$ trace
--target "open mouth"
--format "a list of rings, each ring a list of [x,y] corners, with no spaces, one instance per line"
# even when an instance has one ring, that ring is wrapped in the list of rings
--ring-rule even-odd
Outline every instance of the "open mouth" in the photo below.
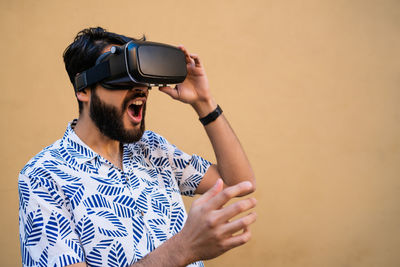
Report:
[[[145,102],[142,100],[134,100],[128,107],[128,112],[129,116],[133,122],[134,123],[136,124],[141,122],[143,113],[143,107]]]

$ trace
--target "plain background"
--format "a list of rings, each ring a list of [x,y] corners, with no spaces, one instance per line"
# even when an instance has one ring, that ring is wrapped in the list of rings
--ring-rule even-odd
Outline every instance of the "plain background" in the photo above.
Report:
[[[206,262],[206,266],[264,266],[277,267],[400,266],[400,90],[400,1],[380,0],[281,1],[275,0],[140,1],[128,0],[114,1],[2,0],[0,4],[1,62],[0,84],[1,166],[0,195],[1,213],[0,261],[2,266],[19,266],[21,262],[18,232],[18,172],[31,157],[62,136],[68,122],[77,116],[77,104],[62,61],[62,53],[79,30],[91,26],[101,26],[112,31],[136,37],[146,34],[149,40],[185,46],[191,51],[200,55],[208,74],[213,94],[243,144],[257,176],[258,190],[253,194],[258,200],[258,220],[252,228],[254,238],[243,247],[235,249],[216,259]],[[176,102],[154,89],[148,103],[147,128],[158,132],[187,153],[195,153],[214,161],[213,152],[204,131],[190,107]],[[185,200],[189,208],[191,200]]]

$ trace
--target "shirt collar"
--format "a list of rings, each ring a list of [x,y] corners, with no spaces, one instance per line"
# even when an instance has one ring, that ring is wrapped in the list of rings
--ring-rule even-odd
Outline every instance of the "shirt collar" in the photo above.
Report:
[[[88,161],[90,161],[99,156],[96,152],[95,152],[80,139],[76,134],[70,125],[74,122],[70,122],[68,125],[66,130],[62,139],[63,146],[68,154],[68,156],[72,157],[77,163],[82,164]]]
[[[101,159],[104,159],[100,155],[95,152],[78,137],[72,127],[73,124],[77,124],[75,120],[68,124],[67,128],[62,139],[63,145],[70,157],[72,157],[78,164],[82,164],[86,162],[90,161],[98,157]],[[129,157],[134,153],[134,144],[123,144],[123,158]]]

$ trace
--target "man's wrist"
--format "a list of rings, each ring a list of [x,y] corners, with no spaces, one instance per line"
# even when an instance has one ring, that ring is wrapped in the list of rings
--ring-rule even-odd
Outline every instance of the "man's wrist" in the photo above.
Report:
[[[222,113],[223,112],[219,105],[218,104],[217,108],[206,116],[202,118],[199,118],[200,122],[204,125],[202,126],[206,126],[216,120]]]
[[[174,248],[173,253],[173,255],[171,255],[172,262],[176,263],[175,264],[174,266],[184,266],[188,265],[194,261],[191,256],[190,253],[190,248],[186,245],[185,244],[184,239],[182,236],[181,232],[179,232],[167,241],[168,242],[173,243],[170,245]]]
[[[203,101],[199,101],[195,103],[192,104],[192,106],[195,110],[199,117],[200,118],[202,118],[206,116],[216,109],[217,107],[217,105],[214,99],[211,98],[211,99]]]

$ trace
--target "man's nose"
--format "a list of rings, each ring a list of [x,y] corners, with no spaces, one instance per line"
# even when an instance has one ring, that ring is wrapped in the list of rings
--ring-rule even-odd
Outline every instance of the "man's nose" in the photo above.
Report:
[[[131,90],[136,93],[142,92],[143,93],[147,94],[149,89],[149,87],[147,86],[140,86],[136,87],[133,87]]]

